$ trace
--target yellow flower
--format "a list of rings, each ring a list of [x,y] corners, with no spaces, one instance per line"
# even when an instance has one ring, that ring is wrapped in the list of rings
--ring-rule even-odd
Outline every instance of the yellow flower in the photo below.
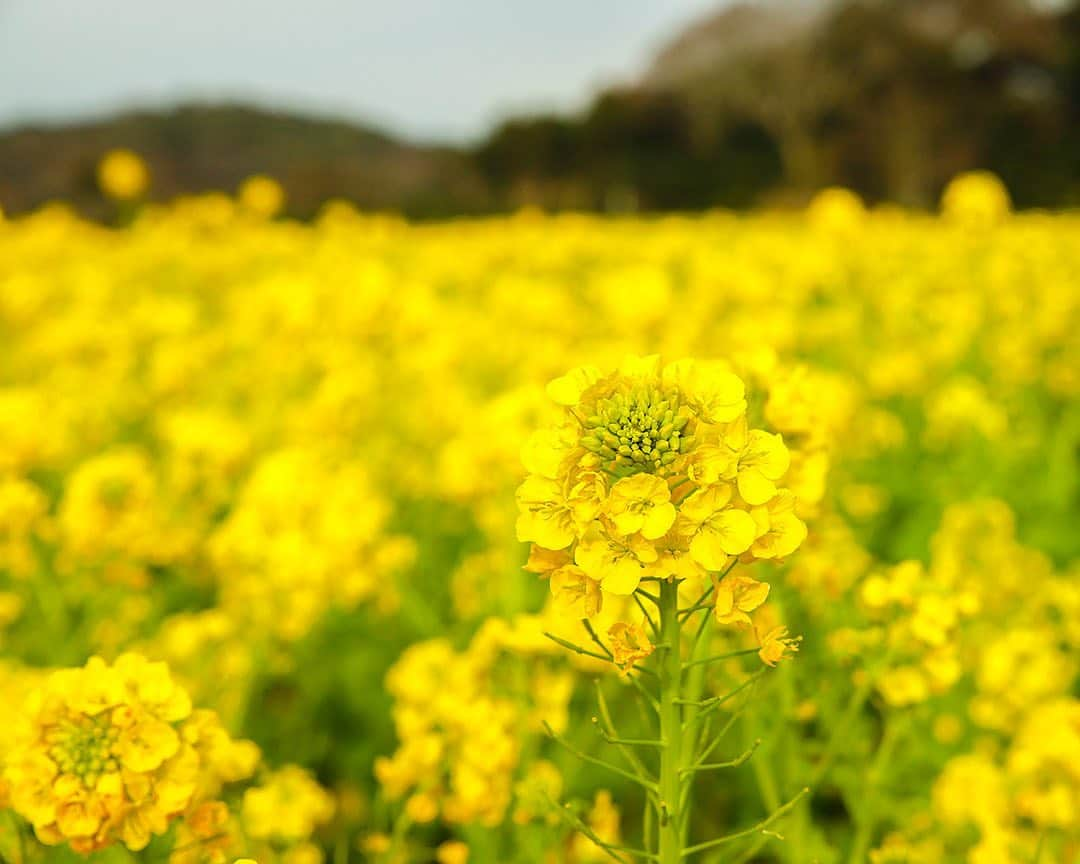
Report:
[[[713,424],[730,422],[741,416],[746,410],[744,382],[721,363],[696,361],[691,359],[683,359],[667,366],[663,372],[663,380],[666,385],[676,387],[685,394],[689,405],[704,422]]]
[[[599,790],[594,797],[594,803],[587,816],[588,825],[592,834],[602,842],[610,845],[619,843],[621,838],[621,813],[614,803],[610,792],[606,790]],[[585,834],[577,833],[573,837],[572,860],[589,864],[610,860],[610,853]]]
[[[808,205],[806,213],[808,220],[813,227],[824,232],[839,234],[848,234],[859,228],[866,219],[866,208],[858,194],[843,187],[831,187],[818,192]]]
[[[807,530],[805,523],[795,515],[795,497],[790,492],[781,491],[770,500],[766,505],[752,508],[750,512],[756,526],[756,536],[751,549],[752,556],[759,559],[783,558],[793,553],[806,540]]]
[[[973,171],[959,175],[948,184],[943,195],[941,205],[944,217],[960,225],[975,228],[990,227],[1007,219],[1012,207],[1010,196],[1007,187],[995,174],[985,171]]]
[[[616,665],[625,670],[631,667],[640,660],[645,659],[653,653],[654,647],[642,625],[634,625],[623,622],[617,622],[609,628],[610,646]]]
[[[119,200],[125,200],[137,198],[144,193],[149,183],[149,172],[144,161],[135,153],[126,149],[115,149],[107,153],[99,163],[97,173],[98,183],[101,189],[108,197]]]
[[[649,566],[657,561],[658,555],[653,545],[640,535],[632,535],[628,537],[612,536],[608,531],[599,530],[583,540],[576,548],[575,562],[588,576],[599,582],[604,591],[620,595],[629,595],[633,593],[642,578],[652,572]]]
[[[929,685],[923,672],[913,666],[905,665],[886,670],[881,676],[877,683],[877,687],[882,696],[889,705],[897,707],[902,707],[925,701],[930,695]]]
[[[798,651],[802,637],[792,638],[788,636],[788,628],[784,626],[777,626],[767,632],[763,638],[759,636],[760,647],[758,653],[760,659],[768,666],[774,666],[780,661],[787,658]]]
[[[285,201],[285,193],[280,183],[273,178],[263,175],[255,175],[246,179],[240,187],[238,196],[242,205],[252,213],[263,218],[269,218],[278,214],[283,208]]]
[[[693,557],[688,550],[685,538],[678,533],[678,521],[668,533],[654,543],[659,556],[652,569],[662,578],[674,578],[684,580],[687,585],[698,586],[702,584],[706,573],[703,567]]]
[[[123,767],[136,772],[151,772],[177,752],[180,746],[180,739],[175,729],[170,724],[151,717],[142,717],[134,720],[129,727],[123,729],[117,742],[116,753]]]
[[[790,455],[779,434],[771,434],[761,430],[750,430],[747,434],[745,446],[740,449],[737,461],[737,487],[740,495],[750,506],[765,504],[777,494],[776,481],[780,480],[787,471],[790,464]]]
[[[639,533],[647,539],[654,540],[664,536],[675,520],[676,512],[674,505],[670,501],[670,491],[667,484],[662,478],[647,474],[639,474],[619,480],[612,488],[607,503],[607,513],[619,533],[625,535]]]
[[[739,627],[750,627],[752,623],[749,614],[764,603],[770,591],[770,585],[745,576],[730,575],[719,582],[715,589],[714,612],[717,622],[723,625],[733,625]]]
[[[469,848],[467,844],[461,841],[447,841],[439,845],[436,850],[436,861],[440,864],[467,864],[469,857]]]
[[[333,815],[335,806],[333,797],[318,784],[309,772],[298,766],[289,765],[271,774],[260,786],[249,788],[244,794],[241,814],[246,832],[254,838],[296,841],[308,839],[317,826],[328,822]]]
[[[39,838],[47,844],[66,843],[83,854],[119,841],[135,852],[147,846],[152,836],[166,833],[171,822],[197,801],[200,784],[212,784],[214,768],[203,761],[190,740],[191,705],[186,692],[174,684],[164,664],[150,662],[139,655],[125,653],[111,666],[95,656],[83,668],[57,670],[29,700],[25,714],[26,730],[15,759],[7,761],[4,777],[11,787],[12,807],[32,824]]]
[[[531,541],[544,548],[555,551],[563,549],[570,545],[577,535],[572,507],[559,482],[539,475],[530,475],[519,487],[516,494],[520,512],[517,522],[516,531],[518,541]]]
[[[693,494],[681,505],[679,532],[690,540],[689,549],[691,556],[706,569],[714,572],[722,570],[730,557],[745,552],[754,541],[756,525],[748,512],[730,507],[732,499],[731,487],[726,484],[718,484]]]
[[[412,821],[418,824],[423,824],[431,822],[437,818],[439,810],[437,798],[420,791],[410,796],[405,803],[405,812]]]
[[[560,608],[576,617],[592,618],[599,613],[602,606],[602,593],[600,583],[590,577],[578,566],[569,565],[560,568],[552,573],[550,579],[550,592]]]
[[[572,562],[571,556],[564,550],[549,550],[533,543],[530,548],[528,560],[523,567],[526,571],[543,576],[548,575],[554,571]]]

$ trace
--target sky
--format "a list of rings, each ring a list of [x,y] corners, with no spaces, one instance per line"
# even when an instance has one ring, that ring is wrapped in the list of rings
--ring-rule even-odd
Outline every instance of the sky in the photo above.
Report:
[[[164,106],[186,101],[240,101],[370,123],[416,140],[458,142],[476,140],[507,114],[531,109],[572,111],[584,106],[600,86],[634,79],[658,47],[690,21],[719,6],[720,0],[307,0],[0,0],[0,127],[100,117],[126,108]]]

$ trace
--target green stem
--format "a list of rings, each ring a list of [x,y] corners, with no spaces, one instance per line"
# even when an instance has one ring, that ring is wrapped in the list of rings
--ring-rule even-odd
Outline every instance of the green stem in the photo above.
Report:
[[[763,820],[755,825],[738,832],[688,847],[683,854],[687,856],[735,841],[758,833],[767,828],[793,808],[802,798],[810,792],[809,787],[804,787],[793,798],[773,812]]]
[[[880,743],[871,764],[866,770],[862,779],[861,803],[855,810],[856,831],[849,857],[849,864],[859,864],[864,861],[875,834],[878,822],[877,794],[882,775],[890,760],[901,734],[903,723],[891,718],[885,725]]]
[[[678,811],[682,794],[683,779],[680,773],[682,766],[682,713],[679,703],[682,673],[680,626],[678,603],[678,584],[673,581],[661,583],[660,601],[660,623],[662,638],[667,644],[660,666],[660,738],[668,745],[660,752],[660,766],[659,795],[661,808],[659,830],[659,864],[676,864],[681,860],[683,852],[683,837],[682,826],[688,822]],[[690,802],[686,801],[684,807],[689,808]]]

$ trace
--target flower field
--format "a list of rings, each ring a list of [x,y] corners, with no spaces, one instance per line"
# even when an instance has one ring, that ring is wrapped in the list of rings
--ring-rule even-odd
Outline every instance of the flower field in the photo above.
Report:
[[[1080,215],[1013,212],[995,178],[971,174],[953,181],[936,215],[866,208],[843,190],[823,192],[804,213],[625,218],[538,214],[417,225],[332,202],[312,225],[273,218],[281,189],[259,177],[236,199],[218,195],[119,209],[113,228],[82,221],[60,204],[0,224],[0,860],[14,864],[166,862],[529,864],[702,861],[729,864],[1074,864],[1080,847]],[[139,165],[113,164],[114,184],[136,193]]]

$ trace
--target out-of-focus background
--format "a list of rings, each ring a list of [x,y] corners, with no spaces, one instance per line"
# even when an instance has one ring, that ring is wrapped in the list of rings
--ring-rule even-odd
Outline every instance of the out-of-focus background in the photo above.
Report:
[[[89,217],[109,213],[94,174],[103,152],[120,146],[139,152],[149,165],[155,200],[212,189],[233,189],[252,172],[271,174],[285,186],[288,214],[305,219],[331,198],[419,218],[506,211],[530,204],[550,209],[640,211],[799,205],[824,186],[846,185],[871,203],[886,200],[917,208],[935,205],[947,180],[966,169],[988,169],[1003,178],[1018,208],[1066,206],[1080,201],[1080,7],[1070,0],[663,0],[552,0],[543,4],[409,0],[391,4],[321,0],[303,3],[192,0],[181,5],[124,1],[0,0],[0,204],[7,213],[25,212],[53,199],[68,200]]]

